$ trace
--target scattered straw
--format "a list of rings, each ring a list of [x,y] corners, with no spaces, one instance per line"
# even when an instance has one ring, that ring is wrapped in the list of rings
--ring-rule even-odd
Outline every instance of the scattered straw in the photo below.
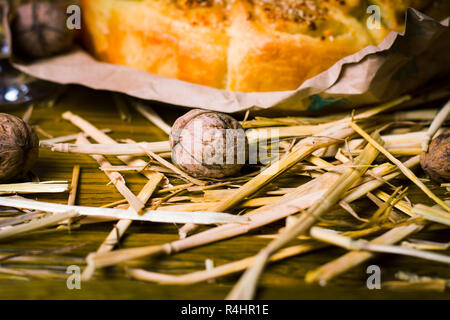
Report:
[[[382,153],[400,169],[404,175],[410,179],[414,183],[426,194],[433,200],[443,208],[449,212],[450,212],[450,207],[448,206],[438,197],[418,178],[415,175],[411,170],[404,166],[402,162],[397,159],[391,154],[382,146],[377,142],[370,137],[362,128],[355,123],[351,122],[350,124],[353,129],[365,139]]]
[[[318,201],[304,213],[303,213],[298,221],[288,228],[258,254],[252,267],[247,270],[233,289],[226,299],[252,299],[254,295],[259,277],[263,271],[266,263],[270,257],[272,255],[291,241],[308,230],[324,212],[328,210],[339,201],[346,191],[367,171],[367,167],[363,166],[354,168],[346,168],[336,181],[327,191],[327,195],[320,201]],[[378,154],[375,148],[368,145],[360,156],[355,160],[354,164],[359,165],[369,165],[374,161]],[[380,140],[378,133],[374,139]]]

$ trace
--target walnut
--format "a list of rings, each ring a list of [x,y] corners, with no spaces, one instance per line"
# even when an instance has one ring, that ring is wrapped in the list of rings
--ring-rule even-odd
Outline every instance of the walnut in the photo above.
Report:
[[[48,2],[43,2],[33,1],[33,2],[22,5],[17,8],[11,27],[13,43],[13,48],[16,52],[27,58],[38,58],[45,57],[59,53],[66,50],[71,46],[73,39],[73,32],[67,28],[66,22],[67,18],[66,14],[62,7]]]
[[[170,143],[172,150],[172,159],[181,169],[195,177],[218,178],[230,176],[239,172],[245,163],[247,150],[247,142],[245,133],[240,123],[230,116],[222,113],[195,109],[187,113],[176,120],[172,128],[170,138]]]
[[[440,183],[450,181],[450,130],[446,130],[445,132],[441,134],[437,137],[433,139],[429,146],[428,152],[421,154],[420,162],[423,169],[433,180]]]
[[[39,148],[39,141],[37,136],[31,127],[18,117],[8,114],[0,113],[0,183],[7,183],[23,177],[28,173],[37,161]]]

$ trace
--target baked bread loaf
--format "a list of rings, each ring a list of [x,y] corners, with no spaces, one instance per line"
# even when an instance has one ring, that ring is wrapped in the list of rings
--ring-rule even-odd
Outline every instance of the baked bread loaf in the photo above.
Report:
[[[121,0],[82,0],[85,42],[89,50],[99,59],[107,62],[129,66],[161,75],[217,88],[243,92],[290,90],[296,89],[306,80],[327,69],[340,59],[356,52],[369,44],[377,44],[392,30],[400,31],[403,27],[404,14],[407,7],[411,6],[422,11],[433,4],[431,0],[403,0],[399,1],[383,0],[370,1],[364,0]],[[381,10],[381,29],[368,28],[366,21],[370,15],[366,11],[370,4],[378,5]]]

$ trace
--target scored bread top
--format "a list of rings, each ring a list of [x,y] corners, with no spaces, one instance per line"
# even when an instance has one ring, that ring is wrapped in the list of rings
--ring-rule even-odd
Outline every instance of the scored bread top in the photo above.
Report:
[[[306,80],[329,68],[340,59],[359,50],[368,45],[377,44],[392,30],[402,31],[404,10],[411,5],[419,9],[427,9],[435,0],[403,0],[399,1],[377,0],[166,0],[82,0],[85,29],[85,42],[90,50],[101,60],[145,70],[160,75],[218,88],[239,91],[263,91],[294,90]],[[378,29],[368,28],[367,20],[370,15],[366,10],[371,4],[380,7],[381,21]]]

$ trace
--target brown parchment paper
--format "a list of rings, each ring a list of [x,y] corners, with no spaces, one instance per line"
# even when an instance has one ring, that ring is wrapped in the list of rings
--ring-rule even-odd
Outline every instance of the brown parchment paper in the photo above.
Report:
[[[226,91],[168,78],[127,67],[99,62],[80,48],[69,53],[27,65],[17,63],[13,64],[23,72],[38,78],[63,84],[79,84],[90,88],[114,91],[147,100],[153,100],[176,105],[206,109],[230,113],[241,111],[251,108],[274,108],[291,111],[317,110],[329,106],[352,107],[385,101],[419,88],[431,79],[442,77],[450,74],[450,38],[449,17],[441,23],[413,9],[408,9],[406,17],[406,28],[403,34],[391,32],[379,46],[369,46],[350,56],[343,58],[326,71],[304,82],[297,90],[259,93],[249,93]]]

